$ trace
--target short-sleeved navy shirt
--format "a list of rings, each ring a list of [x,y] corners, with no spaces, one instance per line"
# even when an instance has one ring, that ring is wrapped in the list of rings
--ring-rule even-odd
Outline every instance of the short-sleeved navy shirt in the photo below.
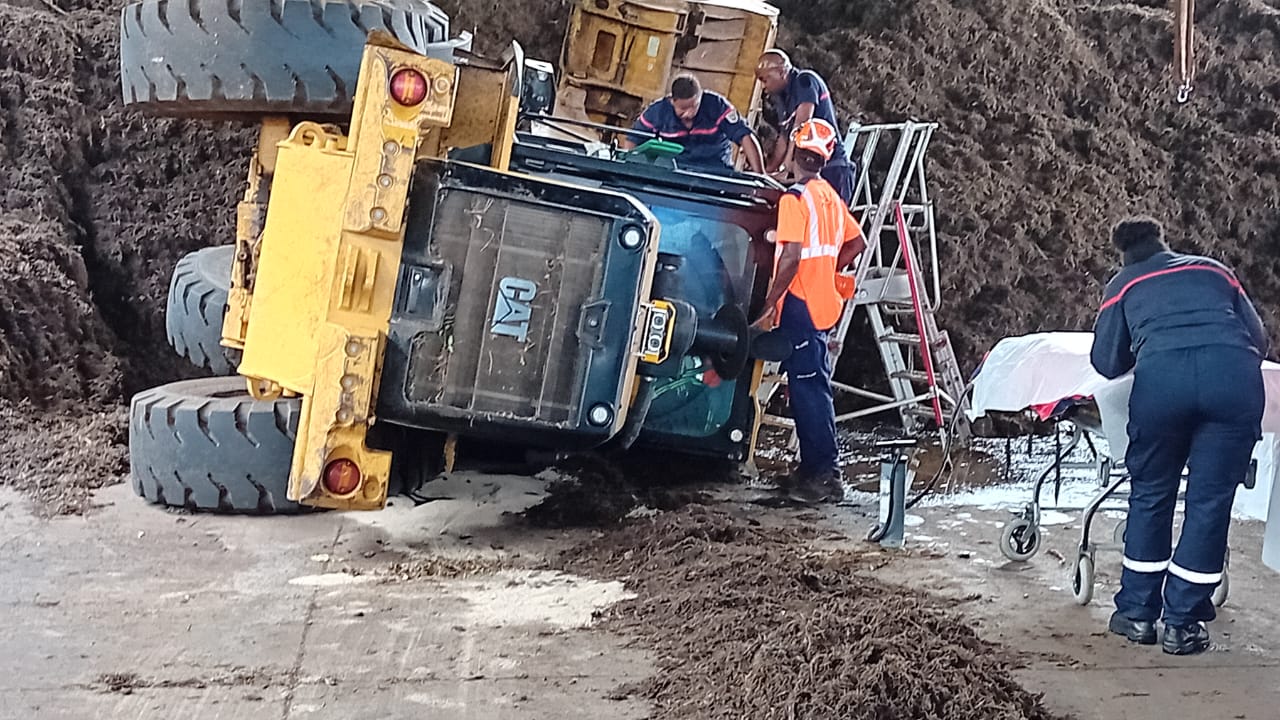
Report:
[[[712,91],[704,91],[698,111],[689,128],[679,119],[669,98],[663,98],[651,104],[635,122],[634,127],[639,133],[631,135],[632,142],[640,143],[655,136],[682,145],[684,150],[675,160],[679,167],[703,171],[722,172],[733,168],[732,144],[738,143],[751,134],[751,130],[730,102],[723,96]]]
[[[810,103],[815,107],[813,117],[828,122],[836,129],[838,141],[832,164],[847,162],[847,157],[843,144],[843,138],[827,84],[817,73],[811,70],[799,70],[793,68],[790,73],[787,87],[772,97],[779,120],[782,124],[781,130],[788,136],[795,130],[794,115],[801,104]]]

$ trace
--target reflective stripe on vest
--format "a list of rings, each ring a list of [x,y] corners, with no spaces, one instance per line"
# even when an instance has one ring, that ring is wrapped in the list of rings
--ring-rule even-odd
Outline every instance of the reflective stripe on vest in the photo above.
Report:
[[[807,186],[802,194],[809,212],[808,219],[808,237],[801,254],[801,260],[822,257],[838,257],[840,248],[839,243],[844,233],[844,227],[845,221],[843,215],[839,218],[838,233],[839,237],[835,238],[832,244],[823,244],[819,232],[819,217],[816,204]]]

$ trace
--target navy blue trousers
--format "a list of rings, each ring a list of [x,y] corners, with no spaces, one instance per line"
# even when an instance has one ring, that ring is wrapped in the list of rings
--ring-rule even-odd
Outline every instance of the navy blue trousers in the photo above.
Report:
[[[789,293],[784,300],[778,329],[790,340],[793,350],[789,358],[782,363],[782,369],[787,373],[789,400],[800,448],[800,475],[808,477],[820,477],[838,471],[838,456],[833,395],[830,380],[832,372],[827,348],[828,332],[814,327],[806,302]]]
[[[1155,621],[1162,616],[1167,625],[1183,626],[1216,618],[1211,594],[1222,578],[1232,504],[1237,486],[1245,479],[1254,445],[1259,438],[1264,404],[1264,389],[1258,356],[1247,350],[1221,345],[1145,354],[1138,360],[1130,403],[1126,463],[1132,480],[1121,587],[1115,599],[1118,611],[1131,619]],[[1175,551],[1172,547],[1173,518],[1183,467],[1188,468],[1184,525]]]

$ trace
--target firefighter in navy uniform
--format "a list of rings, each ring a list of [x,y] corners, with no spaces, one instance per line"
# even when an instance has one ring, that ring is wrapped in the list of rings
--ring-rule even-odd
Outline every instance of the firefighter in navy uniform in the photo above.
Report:
[[[717,93],[703,89],[696,77],[690,74],[682,74],[674,78],[669,96],[656,101],[647,107],[634,124],[635,132],[620,141],[623,149],[631,149],[648,138],[656,137],[682,145],[685,150],[675,159],[679,168],[718,174],[733,171],[733,143],[742,147],[748,169],[758,174],[763,173],[763,154],[758,141],[749,127],[729,101]]]
[[[802,125],[793,136],[798,181],[783,195],[778,208],[774,275],[766,295],[765,313],[755,326],[764,331],[776,323],[778,335],[789,344],[789,356],[782,361],[800,452],[799,468],[786,484],[791,498],[802,503],[837,502],[844,496],[838,457],[828,341],[828,331],[839,321],[846,300],[853,296],[853,288],[838,272],[854,263],[866,246],[862,231],[845,202],[819,173],[834,154],[838,138],[834,127],[817,118]]]
[[[797,129],[812,119],[820,119],[832,127],[837,133],[836,147],[831,158],[823,168],[821,175],[836,191],[847,205],[851,205],[855,191],[856,170],[839,136],[839,126],[828,86],[824,79],[814,71],[794,68],[786,52],[774,49],[762,54],[757,65],[756,76],[772,102],[779,124],[779,140],[766,162],[766,169],[781,179],[792,176],[794,143],[784,141],[793,135]]]
[[[1140,644],[1156,644],[1155,620],[1163,618],[1163,651],[1177,655],[1200,653],[1209,647],[1209,633],[1203,624],[1216,618],[1211,593],[1222,580],[1232,504],[1237,485],[1245,479],[1253,447],[1259,438],[1265,395],[1260,366],[1268,351],[1268,340],[1258,315],[1231,269],[1211,259],[1172,252],[1164,242],[1161,225],[1148,217],[1121,221],[1113,230],[1113,243],[1123,255],[1123,269],[1109,282],[1096,324],[1091,360],[1104,377],[1115,378],[1133,369],[1134,381],[1129,408],[1127,466],[1132,479],[1121,586],[1108,629]],[[1184,525],[1176,550],[1171,547],[1175,507],[1183,466],[1188,468]]]

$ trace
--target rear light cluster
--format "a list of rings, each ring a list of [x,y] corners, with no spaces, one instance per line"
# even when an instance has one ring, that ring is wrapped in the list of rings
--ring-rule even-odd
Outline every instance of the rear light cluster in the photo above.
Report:
[[[404,68],[394,72],[391,77],[390,84],[390,95],[398,104],[406,106],[415,106],[423,102],[428,96],[430,88],[428,79],[419,71],[409,68]]]
[[[343,497],[353,494],[361,485],[361,472],[356,463],[348,459],[341,458],[330,461],[326,466],[323,473],[323,484],[326,491],[332,495]]]

